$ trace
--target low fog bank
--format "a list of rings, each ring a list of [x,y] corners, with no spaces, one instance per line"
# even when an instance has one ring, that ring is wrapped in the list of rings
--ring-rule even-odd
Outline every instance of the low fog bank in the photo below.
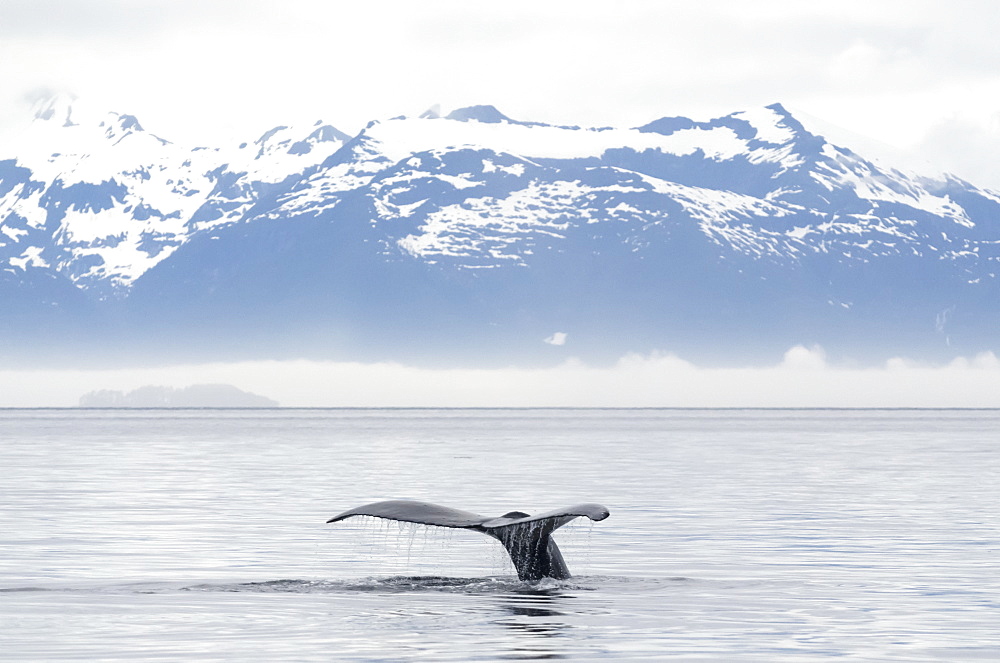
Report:
[[[872,368],[829,364],[821,348],[797,346],[788,350],[779,364],[761,368],[703,368],[670,354],[627,355],[610,367],[595,367],[573,360],[551,368],[429,369],[390,363],[358,363],[305,361],[262,361],[101,370],[0,370],[0,407],[75,407],[83,394],[100,390],[129,392],[154,383],[179,389],[191,384],[224,383],[254,394],[263,394],[287,407],[682,407],[1000,407],[1000,360],[991,352],[956,359],[944,365],[928,365],[897,357]]]

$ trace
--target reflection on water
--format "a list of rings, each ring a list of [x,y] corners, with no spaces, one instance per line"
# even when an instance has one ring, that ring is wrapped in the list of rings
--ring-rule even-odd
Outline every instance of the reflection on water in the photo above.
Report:
[[[572,604],[572,597],[560,593],[555,590],[525,590],[524,592],[504,595],[499,599],[503,611],[510,614],[497,619],[495,623],[521,636],[512,651],[501,658],[522,659],[549,659],[566,658],[563,654],[559,653],[560,643],[550,641],[554,638],[572,637],[572,626],[561,618],[564,614],[557,609],[563,601]]]
[[[526,591],[521,594],[512,594],[503,597],[504,607],[515,615],[531,617],[558,617],[562,614],[552,608],[557,607],[556,599],[573,597],[559,593],[552,590],[538,590],[536,591]]]
[[[1000,635],[994,625],[1000,604],[1000,490],[999,412],[992,411],[575,411],[571,410],[211,411],[7,411],[0,411],[0,467],[4,468],[0,511],[0,655],[14,660],[401,660],[594,659],[814,660],[827,657],[869,660],[1000,660]],[[595,526],[560,528],[556,536],[574,578],[520,583],[501,546],[477,533],[360,525],[331,527],[324,520],[348,507],[384,499],[418,499],[481,513],[534,512],[592,500],[607,504],[613,515]]]

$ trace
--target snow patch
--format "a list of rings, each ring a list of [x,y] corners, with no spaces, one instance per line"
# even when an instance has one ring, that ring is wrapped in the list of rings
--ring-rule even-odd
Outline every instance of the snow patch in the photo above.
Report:
[[[796,136],[795,132],[784,124],[785,118],[772,108],[760,107],[747,110],[734,114],[733,117],[744,120],[753,126],[757,133],[757,139],[766,142],[780,145],[794,140]]]
[[[25,249],[19,257],[11,257],[8,261],[11,266],[22,270],[26,270],[28,266],[46,268],[50,265],[41,257],[42,247],[33,246]]]

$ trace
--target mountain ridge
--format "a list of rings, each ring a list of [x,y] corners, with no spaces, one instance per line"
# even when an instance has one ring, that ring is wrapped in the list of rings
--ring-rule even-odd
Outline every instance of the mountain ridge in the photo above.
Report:
[[[1000,195],[951,176],[923,176],[881,165],[812,132],[779,103],[703,121],[668,116],[631,129],[565,127],[512,120],[491,105],[371,122],[353,137],[319,121],[310,127],[277,127],[235,148],[185,148],[147,133],[133,116],[114,114],[89,125],[55,104],[40,111],[46,132],[31,154],[0,155],[0,291],[16,311],[0,318],[14,338],[32,326],[50,329],[53,348],[67,335],[64,317],[84,336],[110,334],[127,346],[173,347],[171,352],[222,352],[239,356],[320,356],[433,360],[464,353],[470,360],[544,360],[576,354],[595,357],[661,349],[740,359],[800,343],[822,342],[831,352],[855,357],[898,351],[919,356],[996,348],[997,262],[1000,258]],[[558,331],[569,341],[557,348],[542,341]],[[890,330],[899,341],[886,342],[879,330]]]

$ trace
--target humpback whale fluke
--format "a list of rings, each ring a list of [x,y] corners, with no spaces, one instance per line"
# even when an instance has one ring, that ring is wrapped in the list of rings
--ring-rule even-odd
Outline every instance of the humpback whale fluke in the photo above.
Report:
[[[551,511],[533,516],[520,511],[512,511],[495,518],[489,518],[473,513],[429,503],[404,500],[388,500],[350,509],[328,520],[327,523],[337,522],[353,516],[368,516],[434,526],[467,529],[483,533],[498,540],[508,552],[521,580],[538,580],[545,577],[563,579],[572,577],[559,549],[551,535],[554,530],[581,516],[587,517],[594,521],[602,521],[610,515],[608,509],[602,505],[589,503]]]

